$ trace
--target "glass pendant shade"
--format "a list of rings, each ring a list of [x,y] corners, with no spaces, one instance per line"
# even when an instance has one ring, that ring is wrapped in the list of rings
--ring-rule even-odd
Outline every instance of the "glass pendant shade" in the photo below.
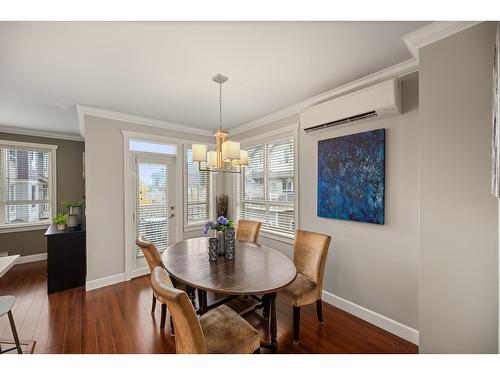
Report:
[[[193,144],[192,147],[192,151],[193,161],[198,162],[203,162],[207,161],[207,155],[208,147],[207,145],[199,144]]]
[[[217,155],[215,151],[209,151],[206,153],[207,165],[210,167],[217,167]]]
[[[240,143],[235,141],[225,141],[222,145],[222,158],[224,161],[228,161],[239,160],[240,158]]]
[[[239,165],[244,166],[248,166],[249,164],[249,155],[247,150],[240,150],[240,158]]]

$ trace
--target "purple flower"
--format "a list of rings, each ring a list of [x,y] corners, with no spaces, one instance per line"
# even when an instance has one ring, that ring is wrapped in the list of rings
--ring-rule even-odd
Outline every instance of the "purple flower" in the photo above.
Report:
[[[228,219],[223,216],[221,216],[217,219],[218,223],[219,223],[223,225],[227,225],[229,221],[228,220]]]
[[[203,233],[206,234],[207,234],[210,229],[213,229],[215,223],[212,221],[210,220],[206,222],[203,227]]]

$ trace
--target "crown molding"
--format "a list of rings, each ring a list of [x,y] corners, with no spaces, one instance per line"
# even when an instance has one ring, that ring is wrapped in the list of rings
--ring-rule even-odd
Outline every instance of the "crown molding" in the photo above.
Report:
[[[480,21],[440,21],[438,22],[434,22],[410,33],[406,35],[402,38],[413,57],[418,60],[419,56],[419,49],[460,32],[464,30],[480,23]]]
[[[418,59],[412,58],[400,63],[356,80],[300,102],[257,119],[243,124],[229,130],[231,135],[237,135],[247,131],[264,125],[299,113],[305,109],[320,103],[348,93],[380,82],[392,78],[404,76],[414,72],[418,71]]]
[[[68,140],[77,141],[85,141],[81,136],[73,134],[59,133],[55,132],[41,131],[32,129],[28,129],[16,127],[6,126],[0,126],[0,132],[14,134],[39,137],[48,138]]]
[[[142,125],[177,131],[186,132],[192,134],[207,136],[212,136],[213,132],[195,127],[146,117],[120,112],[89,106],[77,104],[76,106],[78,117],[80,136],[85,137],[84,115],[120,121],[134,123]]]

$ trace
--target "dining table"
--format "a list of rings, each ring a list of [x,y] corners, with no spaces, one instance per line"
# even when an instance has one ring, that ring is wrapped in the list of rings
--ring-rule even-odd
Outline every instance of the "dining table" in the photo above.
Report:
[[[236,249],[234,259],[227,259],[220,255],[216,261],[210,261],[208,256],[209,242],[209,237],[200,237],[177,242],[168,247],[162,254],[162,264],[168,273],[174,286],[181,284],[198,293],[198,313],[201,315],[233,298],[240,296],[251,296],[262,303],[255,306],[263,308],[268,334],[269,341],[262,342],[261,346],[267,348],[272,352],[276,352],[278,346],[277,335],[277,322],[276,299],[278,291],[294,281],[297,273],[294,263],[286,256],[277,250],[261,244],[251,243],[236,240],[235,245]],[[225,296],[211,305],[207,305],[207,292]],[[190,296],[194,304],[195,295],[193,291]]]

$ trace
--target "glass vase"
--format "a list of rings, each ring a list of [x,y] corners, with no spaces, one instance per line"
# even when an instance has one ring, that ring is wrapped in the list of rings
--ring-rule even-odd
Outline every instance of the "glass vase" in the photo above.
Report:
[[[225,258],[231,260],[235,258],[235,229],[233,228],[227,228],[224,233],[224,246],[225,252],[224,254]]]
[[[209,260],[212,261],[217,261],[218,257],[218,238],[209,238],[209,252],[208,250],[209,256]]]
[[[218,256],[224,256],[225,249],[224,244],[224,232],[217,232],[218,246]]]

